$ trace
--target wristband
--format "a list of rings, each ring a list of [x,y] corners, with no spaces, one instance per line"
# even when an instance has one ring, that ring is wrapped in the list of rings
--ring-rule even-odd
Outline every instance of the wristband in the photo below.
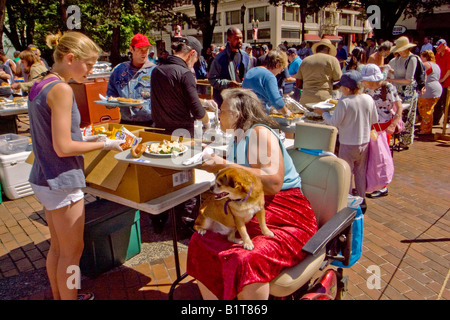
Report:
[[[395,113],[394,118],[401,118],[401,115],[400,114],[396,114]]]

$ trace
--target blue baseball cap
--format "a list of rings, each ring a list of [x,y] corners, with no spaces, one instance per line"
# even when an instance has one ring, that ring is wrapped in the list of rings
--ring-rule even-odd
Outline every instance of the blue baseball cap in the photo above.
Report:
[[[437,41],[435,46],[433,46],[437,49],[443,45],[445,45],[446,47],[447,43],[445,39],[441,39]]]
[[[358,88],[358,83],[362,80],[362,76],[360,72],[354,70],[350,70],[350,71],[344,73],[339,80],[340,81],[334,84],[338,86],[343,86],[348,88],[352,90]]]

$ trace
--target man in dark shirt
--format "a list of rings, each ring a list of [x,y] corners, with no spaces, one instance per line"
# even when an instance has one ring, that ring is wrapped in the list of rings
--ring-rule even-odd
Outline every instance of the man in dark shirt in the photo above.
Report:
[[[218,105],[220,107],[222,103],[221,91],[225,89],[240,87],[243,80],[248,69],[249,57],[245,51],[241,49],[242,45],[242,31],[235,27],[230,27],[227,31],[227,47],[215,57],[209,71],[208,79],[213,88],[213,96],[214,100]]]
[[[201,120],[205,128],[209,128],[209,119],[207,114],[199,99],[196,87],[196,82],[191,70],[200,55],[202,47],[199,41],[193,37],[189,36],[186,38],[180,38],[172,44],[173,55],[168,57],[165,63],[157,66],[152,73],[151,90],[152,112],[153,119],[156,127],[166,129],[166,134],[171,134],[178,129],[185,129],[183,136],[186,136],[186,129],[192,138],[194,135],[194,120]]]
[[[264,61],[266,57],[268,52],[269,52],[269,49],[267,45],[262,45],[263,54],[259,57],[257,59],[257,66],[261,66],[265,65]]]

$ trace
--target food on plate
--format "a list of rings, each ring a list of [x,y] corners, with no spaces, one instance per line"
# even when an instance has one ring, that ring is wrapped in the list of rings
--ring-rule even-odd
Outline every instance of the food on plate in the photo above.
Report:
[[[270,117],[277,117],[281,118],[292,119],[299,118],[303,116],[303,114],[299,113],[292,113],[289,117],[285,117],[282,113],[274,113],[270,114]]]
[[[2,87],[10,87],[10,84],[8,82],[4,82],[0,84]]]
[[[25,97],[14,97],[13,100],[13,102],[18,103],[22,103],[27,102],[27,99],[29,98]]]
[[[307,112],[307,114],[306,112],[304,116],[305,118],[306,119],[312,121],[322,121],[323,119],[322,115],[320,115],[314,112]]]
[[[131,148],[130,152],[133,157],[138,158],[143,154],[147,147],[148,146],[146,146],[142,144],[137,144]]]
[[[339,101],[335,99],[332,99],[328,100],[328,102],[335,105],[336,106],[338,102]]]
[[[164,141],[152,143],[148,145],[148,152],[154,154],[172,154],[175,156],[177,156],[184,151],[185,151],[186,147],[187,146],[183,145],[178,141],[174,141],[162,140]]]
[[[108,101],[112,102],[116,102],[133,103],[142,103],[145,102],[141,99],[136,99],[120,97],[108,97]]]

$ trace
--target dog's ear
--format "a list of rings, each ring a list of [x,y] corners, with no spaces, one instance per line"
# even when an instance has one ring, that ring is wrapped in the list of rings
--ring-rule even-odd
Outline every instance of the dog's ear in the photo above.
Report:
[[[227,181],[226,183],[229,187],[234,188],[235,188],[235,182],[233,178],[234,177],[226,176]]]
[[[225,174],[221,176],[216,180],[219,184],[221,186],[223,185],[228,186],[232,188],[234,188],[235,184],[234,179],[231,177],[229,177]]]

